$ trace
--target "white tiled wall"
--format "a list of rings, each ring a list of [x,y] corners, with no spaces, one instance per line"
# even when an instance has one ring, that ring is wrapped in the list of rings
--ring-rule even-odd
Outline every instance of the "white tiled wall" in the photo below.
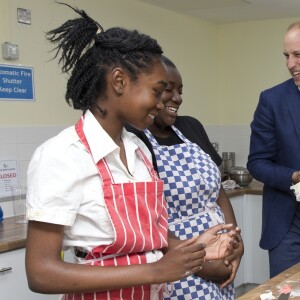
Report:
[[[42,143],[49,138],[55,135],[67,126],[50,126],[48,127],[44,126],[42,127],[0,127],[0,160],[17,160],[19,170],[20,184],[26,185],[26,175],[28,164],[35,149]],[[250,130],[249,125],[230,125],[228,126],[210,125],[205,127],[206,130],[211,142],[218,142],[219,146],[219,152],[220,156],[224,152],[235,152],[236,165],[246,166],[249,148]]]
[[[35,127],[0,127],[0,160],[17,160],[19,173],[19,185],[26,185],[26,175],[29,162],[34,151],[39,145],[59,132],[67,126],[37,126]],[[219,146],[219,154],[222,155],[222,152],[235,152],[236,165],[242,166],[246,166],[249,146],[250,131],[250,127],[246,125],[222,126],[215,125],[205,126],[206,130],[211,142],[218,142]],[[11,203],[2,202],[0,201],[5,217],[11,216],[12,212]]]
[[[19,173],[19,185],[26,185],[26,174],[29,162],[34,151],[39,145],[49,138],[55,135],[65,127],[59,126],[53,127],[0,127],[0,160],[17,160],[18,167]]]
[[[49,138],[55,135],[67,126],[58,126],[44,127],[38,126],[40,127],[0,127],[0,160],[16,160],[17,162],[19,179],[19,184],[26,186],[27,182],[26,177],[27,170],[29,162],[34,151],[39,145]],[[9,198],[10,197],[3,197],[0,202],[1,206],[4,212],[4,217],[8,217],[13,215],[12,204]]]
[[[222,157],[222,152],[235,152],[235,166],[242,166],[246,167],[247,159],[249,151],[250,133],[250,125],[233,125],[223,126],[211,125],[209,126],[205,126],[206,130],[211,142],[218,142],[219,146],[219,150],[218,152]]]

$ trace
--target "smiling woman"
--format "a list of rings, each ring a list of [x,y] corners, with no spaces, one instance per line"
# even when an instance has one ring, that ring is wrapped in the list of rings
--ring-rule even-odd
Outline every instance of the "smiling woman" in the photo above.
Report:
[[[230,224],[216,226],[202,236],[182,241],[177,240],[168,230],[166,203],[163,194],[163,183],[152,168],[150,151],[138,138],[124,129],[125,122],[142,129],[153,123],[153,119],[163,107],[162,95],[167,83],[166,67],[162,60],[162,50],[155,39],[137,31],[116,27],[105,30],[83,11],[64,4],[76,12],[80,17],[68,21],[47,34],[48,40],[56,45],[55,57],[59,56],[63,72],[70,72],[65,98],[68,104],[83,112],[79,121],[38,147],[31,160],[28,171],[27,213],[29,221],[26,248],[26,268],[29,287],[36,292],[53,294],[62,293],[61,299],[109,299],[140,300],[159,299],[162,294],[163,283],[180,279],[201,269],[205,254],[207,258],[223,257],[231,253],[238,243],[236,229],[222,234],[217,233],[234,227]],[[61,250],[72,249],[78,264],[61,261]],[[202,239],[208,244],[205,252]]]
[[[232,207],[228,198],[220,183],[220,173],[216,164],[221,164],[221,159],[212,146],[202,125],[198,120],[187,116],[178,116],[178,111],[182,103],[183,84],[181,76],[174,63],[167,58],[163,56],[163,60],[167,67],[168,83],[163,96],[164,109],[156,116],[152,125],[142,132],[128,126],[128,130],[133,132],[144,141],[152,153],[154,164],[160,178],[164,180],[164,192],[168,207],[168,218],[169,230],[182,240],[196,236],[217,224],[227,222],[236,223]],[[242,241],[231,257],[224,260],[212,260],[203,264],[203,268],[194,274],[188,272],[187,277],[169,284],[168,289],[173,291],[169,295],[165,294],[163,298],[167,300],[180,299],[182,294],[187,299],[203,300],[218,299],[234,299],[234,290],[233,283],[243,252],[243,244]]]

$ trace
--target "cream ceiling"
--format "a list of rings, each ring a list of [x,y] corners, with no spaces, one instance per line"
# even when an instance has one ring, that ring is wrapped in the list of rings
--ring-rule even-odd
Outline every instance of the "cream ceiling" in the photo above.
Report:
[[[137,0],[143,2],[144,2],[184,14],[196,17],[201,19],[220,24],[225,23],[262,20],[283,18],[298,17],[300,21],[300,0]]]

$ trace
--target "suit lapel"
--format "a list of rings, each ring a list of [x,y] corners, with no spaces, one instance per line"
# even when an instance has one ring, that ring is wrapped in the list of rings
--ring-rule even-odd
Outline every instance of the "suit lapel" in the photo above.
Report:
[[[299,142],[300,142],[300,92],[297,87],[295,85],[293,80],[291,80],[288,88],[289,92],[286,98],[286,102],[288,106],[291,116],[294,125],[296,130],[296,134]]]

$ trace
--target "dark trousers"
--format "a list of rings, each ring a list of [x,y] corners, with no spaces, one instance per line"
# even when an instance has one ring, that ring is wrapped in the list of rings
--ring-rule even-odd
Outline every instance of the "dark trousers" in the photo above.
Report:
[[[294,216],[293,221],[289,230],[283,240],[274,248],[269,250],[269,254],[270,276],[271,278],[275,276],[294,265],[300,261],[300,206],[298,203],[298,207]],[[280,224],[277,225],[280,226]]]

